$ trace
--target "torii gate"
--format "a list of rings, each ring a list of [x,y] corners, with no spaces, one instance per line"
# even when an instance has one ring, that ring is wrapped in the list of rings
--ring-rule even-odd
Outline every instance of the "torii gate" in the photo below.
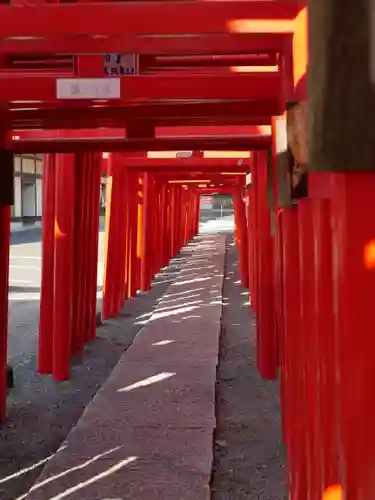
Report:
[[[67,312],[71,289],[77,290],[80,302],[73,306],[81,324],[74,349],[93,336],[94,275],[97,201],[95,191],[100,173],[101,151],[111,151],[106,266],[105,315],[115,315],[126,296],[134,294],[138,286],[147,290],[152,276],[197,230],[197,188],[183,188],[166,182],[178,168],[131,156],[140,149],[253,150],[241,173],[229,161],[225,169],[232,174],[227,180],[213,160],[193,158],[189,169],[181,165],[181,172],[196,180],[204,171],[234,194],[242,282],[250,287],[252,303],[257,315],[258,365],[263,378],[274,379],[280,370],[284,441],[287,449],[291,500],[342,498],[353,500],[370,500],[375,494],[375,477],[372,470],[375,450],[372,428],[372,394],[365,390],[365,382],[375,378],[372,356],[372,299],[363,296],[363,289],[374,290],[373,226],[374,174],[347,172],[359,168],[373,170],[373,141],[364,137],[363,123],[367,126],[374,113],[364,54],[370,52],[365,31],[368,9],[359,2],[309,2],[311,53],[309,70],[312,84],[309,105],[315,121],[310,138],[309,199],[291,199],[286,173],[289,159],[306,168],[305,126],[307,65],[307,10],[304,1],[271,0],[215,1],[48,4],[32,6],[0,6],[0,114],[3,125],[1,159],[4,173],[0,215],[1,254],[0,331],[2,335],[0,368],[3,374],[6,356],[7,280],[12,157],[9,150],[46,152],[45,170],[44,249],[56,249],[44,262],[43,278],[56,290],[54,305]],[[139,55],[140,76],[103,79],[103,53],[122,53],[124,49]],[[61,314],[57,329],[58,349],[51,354],[48,341],[42,342],[57,378],[69,376],[70,345],[66,340],[70,327]],[[178,134],[180,126],[222,126],[220,137]],[[227,126],[272,126],[272,134],[256,133],[231,137]],[[73,227],[70,203],[74,205],[81,240],[74,253],[71,249]],[[151,259],[148,249],[156,227],[166,242]],[[71,265],[84,267],[83,282],[69,283],[68,270]],[[51,288],[45,287],[41,312],[51,319]],[[247,204],[243,204],[243,176],[249,166],[253,182],[246,188]],[[37,131],[23,135],[25,129],[60,130],[53,136],[43,138]],[[177,127],[163,138],[155,132],[158,126]],[[103,129],[112,130],[80,135],[70,129]],[[286,137],[286,117],[299,142]],[[5,386],[2,378],[0,416],[4,414]],[[352,143],[352,133],[357,141],[349,152],[343,145]],[[123,270],[117,276],[113,269],[123,261]],[[339,60],[344,53],[352,71]],[[81,197],[73,196],[73,184],[80,190]],[[55,219],[62,234],[52,232]],[[360,439],[353,439],[353,428],[360,433]],[[350,105],[358,100],[358,113]],[[267,152],[271,145],[271,169]],[[41,317],[41,340],[45,322]],[[361,325],[358,337],[352,332]],[[296,168],[289,174],[301,175]]]

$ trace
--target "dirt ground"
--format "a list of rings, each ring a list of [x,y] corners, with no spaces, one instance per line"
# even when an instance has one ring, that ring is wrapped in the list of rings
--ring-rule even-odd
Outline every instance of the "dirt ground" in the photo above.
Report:
[[[282,500],[286,499],[284,457],[282,450],[278,390],[278,384],[262,382],[256,370],[254,318],[250,312],[245,291],[237,284],[236,251],[229,237],[224,286],[224,302],[217,390],[217,430],[215,440],[215,460],[212,481],[212,500]],[[17,367],[15,389],[10,392],[8,404],[9,409],[7,421],[0,427],[0,500],[21,500],[39,475],[45,462],[58,448],[70,430],[79,419],[84,409],[108,376],[123,353],[129,346],[147,318],[178,273],[178,261],[168,268],[156,281],[151,292],[133,299],[126,304],[121,317],[98,328],[98,338],[86,347],[84,357],[75,360],[70,381],[58,384],[47,377],[41,377],[35,374],[36,353]],[[181,255],[183,259],[189,256],[188,251]]]
[[[238,283],[237,252],[230,239],[226,261],[226,277],[223,291],[224,301],[217,389],[217,429],[215,443],[215,461],[212,480],[212,500],[283,500],[287,498],[285,483],[285,460],[281,438],[278,383],[262,382],[256,368],[255,321],[247,303],[248,295]]]
[[[78,421],[84,409],[102,385],[124,352],[131,344],[138,331],[142,328],[142,321],[146,320],[179,272],[178,261],[164,271],[155,281],[151,292],[137,297],[127,302],[119,319],[107,322],[98,328],[96,340],[87,345],[83,356],[74,360],[71,380],[63,383],[56,383],[50,377],[38,376],[36,370],[37,337],[34,332],[32,352],[15,363],[15,388],[10,391],[8,399],[8,419],[0,426],[0,500],[20,500],[38,478],[46,461],[59,447],[71,429]],[[189,255],[188,251],[181,255],[183,259]]]

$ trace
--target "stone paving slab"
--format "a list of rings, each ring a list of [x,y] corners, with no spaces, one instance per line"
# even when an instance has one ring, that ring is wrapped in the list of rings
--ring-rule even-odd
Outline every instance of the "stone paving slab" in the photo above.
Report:
[[[95,398],[87,409],[85,419],[94,425],[109,426],[125,424],[148,427],[153,426],[167,426],[183,428],[211,428],[215,426],[215,387],[212,382],[216,376],[216,370],[193,367],[186,369],[175,366],[168,372],[164,372],[157,368],[140,363],[123,363],[124,370],[116,370],[116,380],[111,376],[105,389]]]
[[[41,476],[28,495],[28,500],[97,500],[101,499],[122,500],[209,500],[213,450],[213,435],[216,424],[215,411],[215,389],[222,307],[222,293],[226,240],[225,236],[209,236],[199,241],[191,258],[187,261],[181,260],[181,272],[158,305],[153,315],[146,318],[146,324],[138,334],[132,346],[126,351],[108,379],[85,410],[81,419],[69,435],[61,448],[49,462]]]
[[[83,500],[96,499],[133,499],[154,498],[192,500],[199,498],[209,498],[208,484],[211,473],[212,453],[206,451],[212,449],[212,433],[207,430],[148,428],[109,428],[92,427],[79,427],[54,458],[53,468],[47,468],[39,483],[35,485],[28,497],[34,500],[42,500],[59,498],[70,491],[69,499]]]

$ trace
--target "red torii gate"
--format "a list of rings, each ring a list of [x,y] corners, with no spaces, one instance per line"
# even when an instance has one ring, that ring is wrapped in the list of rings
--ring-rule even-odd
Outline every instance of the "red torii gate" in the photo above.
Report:
[[[79,352],[85,342],[94,336],[95,275],[98,202],[95,192],[100,174],[101,151],[113,151],[107,163],[108,187],[106,270],[103,304],[104,317],[116,315],[126,297],[134,295],[137,288],[147,290],[154,274],[198,230],[198,194],[229,189],[234,196],[242,282],[249,285],[254,308],[257,314],[258,366],[263,378],[274,379],[280,364],[284,439],[288,452],[290,495],[292,500],[318,499],[336,483],[343,482],[337,464],[338,444],[326,410],[319,414],[322,436],[316,429],[316,423],[306,413],[314,409],[314,389],[322,391],[322,398],[336,419],[335,407],[330,403],[333,369],[324,365],[331,390],[319,385],[317,351],[311,351],[315,365],[307,360],[300,341],[301,326],[308,328],[306,311],[311,314],[312,300],[300,285],[300,266],[313,279],[306,263],[311,262],[312,220],[316,226],[318,259],[330,252],[326,236],[329,210],[317,201],[315,209],[300,203],[298,214],[291,206],[279,212],[277,172],[277,115],[283,115],[288,101],[306,99],[306,18],[303,3],[284,0],[251,0],[242,2],[157,2],[52,4],[32,6],[0,6],[0,115],[3,126],[1,158],[6,172],[10,172],[12,161],[9,151],[45,151],[43,231],[44,250],[39,369],[61,379],[68,377],[71,352]],[[167,159],[133,158],[128,153],[141,150],[215,149],[252,150],[252,158],[241,165],[242,174],[251,169],[252,187],[247,190],[247,215],[243,199],[244,191],[238,163],[228,162],[224,170],[232,176],[223,175],[223,164],[208,158],[192,158],[190,167],[184,160],[169,163]],[[102,53],[122,53],[124,48],[140,55],[141,75],[102,85]],[[220,137],[185,136],[157,137],[156,126],[207,125],[223,125]],[[214,188],[186,188],[166,182],[174,177],[175,169],[192,179],[203,179],[202,173],[214,178]],[[4,193],[0,215],[0,243],[6,258],[9,245],[9,198]],[[272,137],[267,134],[232,136],[226,132],[226,125],[271,125]],[[7,258],[0,262],[0,275],[4,277],[0,291],[0,332],[6,332]],[[267,196],[267,150],[273,146],[273,205],[270,211]],[[1,342],[0,417],[4,416],[6,335]],[[118,137],[94,134],[85,137],[66,129],[103,128],[122,131]],[[71,310],[70,291],[76,291],[73,308],[76,333],[69,344],[71,328],[65,313]],[[60,130],[55,137],[42,139],[38,128]],[[151,256],[150,249],[156,230],[163,242]],[[278,213],[275,226],[276,237],[271,235],[270,214]],[[75,283],[68,278],[71,267],[81,270]],[[324,274],[314,278],[320,291],[324,288]],[[328,334],[328,320],[319,325]],[[249,57],[241,61],[237,54],[246,52]],[[33,129],[32,135],[24,136],[23,129]],[[304,312],[305,324],[300,319],[300,307]],[[323,294],[331,306],[333,297]],[[328,347],[323,345],[322,352],[326,357]],[[267,71],[268,64],[278,68]],[[76,223],[73,228],[73,204]]]
[[[106,271],[103,312],[104,316],[116,314],[125,296],[134,295],[137,288],[148,289],[153,274],[197,231],[197,196],[189,196],[191,190],[163,184],[158,196],[152,187],[159,180],[150,158],[131,167],[131,160],[119,152],[147,149],[234,149],[245,150],[268,149],[271,143],[268,135],[225,136],[225,127],[220,137],[155,137],[155,125],[220,123],[269,124],[271,116],[282,112],[282,80],[280,72],[244,73],[225,72],[225,68],[238,62],[260,66],[259,52],[264,54],[263,63],[276,64],[278,56],[290,42],[293,31],[289,28],[281,34],[250,37],[236,34],[237,27],[228,25],[228,20],[246,17],[289,20],[296,16],[299,7],[288,3],[269,2],[184,3],[178,13],[180,19],[171,32],[170,11],[176,13],[175,6],[168,4],[105,4],[93,4],[22,6],[22,14],[12,6],[0,6],[2,68],[0,75],[1,116],[5,129],[13,130],[14,140],[4,136],[3,145],[15,152],[45,151],[44,173],[43,246],[44,250],[39,367],[40,372],[53,372],[57,380],[68,376],[71,352],[81,351],[84,342],[94,335],[93,317],[95,293],[93,278],[96,259],[96,242],[98,201],[94,196],[100,170],[100,156],[87,151],[120,151],[110,157],[107,170],[110,175],[107,233]],[[215,59],[191,60],[190,78],[183,74],[165,73],[182,64],[181,60],[170,61],[156,60],[145,66],[147,73],[134,79],[121,79],[118,94],[106,96],[103,88],[93,97],[85,95],[75,101],[56,98],[56,82],[65,83],[72,77],[101,77],[102,58],[94,54],[102,52],[118,52],[124,47],[146,54],[204,54],[208,52],[231,55],[246,50],[259,53],[242,61],[228,58],[219,61],[223,68],[219,74],[207,70]],[[123,137],[85,137],[76,133],[59,133],[52,139],[43,139],[38,131],[27,139],[21,129],[103,127],[126,128]],[[152,202],[159,207],[159,229],[166,242],[157,258],[150,260],[149,251],[152,235],[147,223],[152,217]],[[221,174],[223,166],[210,159],[201,161],[195,158],[196,165],[188,171],[190,178],[200,171]],[[158,27],[159,33],[173,35],[168,42],[152,37],[155,28],[144,24],[144,8],[152,18],[169,19]],[[77,301],[73,306],[73,324],[77,325],[77,333],[69,344],[70,325],[67,320],[72,289]],[[240,216],[241,242],[245,239],[242,198],[236,196],[237,223]],[[144,213],[138,220],[142,226],[127,225],[125,233],[119,233],[122,220],[135,220],[137,207]],[[180,40],[179,34],[205,34],[197,44]],[[57,58],[60,52],[77,56],[73,67]],[[22,57],[36,54],[43,60],[27,67]],[[79,36],[85,19],[79,50],[71,44],[71,35]],[[122,255],[126,255],[123,274],[113,272]],[[81,271],[75,283],[68,278],[71,266]],[[238,178],[220,175],[224,185],[237,184]],[[3,231],[6,245],[7,215],[4,211]],[[208,17],[211,23],[196,22],[199,16]],[[56,152],[75,152],[75,156],[63,155],[54,156]],[[181,219],[185,214],[194,214],[189,223]],[[125,17],[129,22],[130,29],[118,20]],[[78,235],[80,246],[72,253],[71,244],[77,245]],[[123,189],[127,192],[126,203],[122,203]],[[138,172],[143,170],[141,191]],[[228,161],[225,171],[233,173]],[[247,260],[242,252],[242,269]],[[73,24],[62,21],[73,17]],[[73,228],[73,204],[76,222]],[[141,256],[140,269],[135,265]]]

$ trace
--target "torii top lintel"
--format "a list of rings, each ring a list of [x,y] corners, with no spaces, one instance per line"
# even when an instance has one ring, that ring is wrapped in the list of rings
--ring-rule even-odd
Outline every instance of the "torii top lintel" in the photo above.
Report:
[[[300,10],[301,4],[285,0],[254,0],[246,2],[238,1],[218,1],[202,2],[196,1],[174,2],[116,2],[61,4],[47,4],[30,7],[25,7],[0,6],[1,31],[2,37],[68,37],[129,34],[128,37],[142,35],[225,34],[235,30],[231,23],[237,20],[287,20],[294,19]]]

